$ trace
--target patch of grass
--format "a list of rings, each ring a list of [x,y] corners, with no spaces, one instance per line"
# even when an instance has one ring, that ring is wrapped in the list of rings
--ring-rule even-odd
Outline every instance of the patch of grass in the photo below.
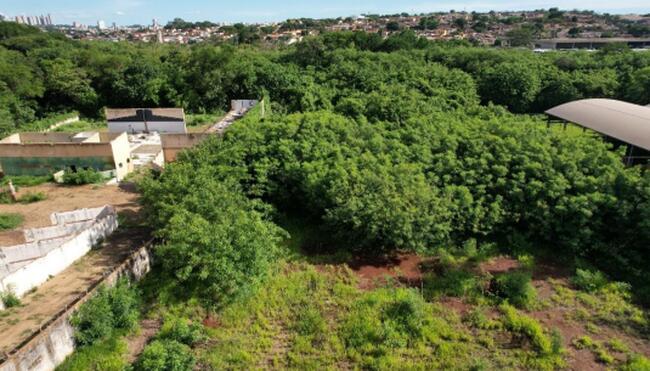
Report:
[[[601,289],[607,285],[608,281],[604,274],[602,272],[595,270],[582,269],[578,268],[574,277],[571,278],[571,283],[576,287],[581,290],[589,292],[594,292]]]
[[[541,324],[534,319],[518,312],[515,308],[508,304],[506,303],[499,306],[500,311],[504,314],[504,323],[506,328],[515,333],[519,334],[529,340],[534,349],[539,353],[545,355],[553,353],[553,344],[551,338],[545,332]]]
[[[11,179],[12,184],[17,187],[28,187],[40,185],[49,182],[53,180],[51,175],[37,176],[23,175],[21,176],[7,176],[3,177],[0,181],[0,185],[4,186],[8,185],[8,184]]]
[[[583,336],[578,338],[573,341],[573,345],[578,349],[587,349],[591,351],[594,355],[597,361],[609,365],[615,363],[616,359],[612,355],[607,352],[607,350],[603,344],[590,338],[589,336]]]
[[[37,202],[42,201],[47,199],[47,195],[45,193],[41,192],[28,192],[18,198],[18,202],[24,204],[28,204]]]
[[[22,215],[14,213],[0,213],[0,231],[9,230],[14,229],[19,226],[24,222],[24,218]]]
[[[21,305],[21,302],[14,292],[10,291],[6,291],[8,292],[0,292],[0,299],[2,302],[5,308],[10,308],[17,307]]]
[[[68,356],[64,362],[55,369],[59,371],[103,370],[108,371],[124,371],[128,366],[125,357],[128,351],[126,342],[122,339],[123,333],[116,333],[111,336],[90,346],[78,348],[72,355]]]
[[[520,308],[529,308],[534,304],[537,297],[536,291],[532,283],[530,273],[519,271],[504,273],[498,276],[492,281],[491,290],[496,296],[507,301],[512,304]]]
[[[80,121],[61,126],[55,129],[54,132],[74,132],[72,133],[87,131],[95,131],[107,128],[106,122],[100,120],[96,121],[84,119],[80,120]]]
[[[650,371],[650,359],[647,358],[641,355],[634,355],[629,358],[629,360],[621,367],[621,371]]]

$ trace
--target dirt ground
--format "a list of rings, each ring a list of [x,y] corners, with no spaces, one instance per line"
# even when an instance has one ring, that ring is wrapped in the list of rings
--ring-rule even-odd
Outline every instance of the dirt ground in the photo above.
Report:
[[[552,305],[539,310],[525,311],[526,314],[538,320],[546,329],[557,329],[561,334],[563,345],[567,352],[567,367],[572,370],[606,370],[607,366],[596,361],[591,351],[587,349],[577,349],[572,345],[572,341],[582,336],[588,335],[594,340],[602,342],[613,339],[622,339],[634,353],[650,356],[650,341],[630,335],[620,329],[604,324],[600,325],[601,332],[596,334],[589,331],[584,323],[568,318],[568,308]],[[356,259],[348,263],[349,267],[356,273],[359,279],[359,288],[366,290],[371,290],[385,283],[387,279],[396,279],[403,284],[412,287],[418,287],[426,268],[428,261],[414,254],[401,254],[391,258]],[[569,287],[569,278],[572,273],[565,268],[548,262],[538,262],[535,267],[532,283],[538,294],[539,300],[547,300],[552,295],[553,290],[547,279],[552,279]],[[519,268],[520,264],[517,260],[506,256],[498,256],[478,265],[478,271],[484,274],[498,275]],[[448,297],[438,299],[439,303],[462,316],[475,306],[460,298]],[[626,355],[613,353],[615,357],[624,360]]]
[[[47,196],[45,200],[29,204],[0,204],[0,213],[18,213],[24,217],[24,223],[15,231],[0,232],[0,246],[8,246],[23,243],[24,239],[21,230],[26,228],[43,227],[51,225],[50,216],[53,212],[69,211],[82,208],[98,207],[109,204],[115,207],[119,213],[127,215],[136,215],[140,207],[137,202],[138,194],[127,186],[109,185],[99,185],[65,186],[52,183],[47,183],[42,185],[31,187],[21,187],[18,192],[18,196],[30,192],[42,192]]]
[[[120,228],[102,244],[101,248],[94,250],[37,288],[37,290],[21,298],[22,305],[0,312],[0,353],[9,351],[30,335],[49,319],[78,297],[88,287],[103,277],[103,273],[122,262],[133,251],[141,246],[149,237],[148,231],[144,229],[124,229]]]

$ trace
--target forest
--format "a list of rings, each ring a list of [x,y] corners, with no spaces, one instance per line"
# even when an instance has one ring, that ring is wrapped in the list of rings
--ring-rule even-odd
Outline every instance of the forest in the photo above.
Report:
[[[61,369],[121,369],[119,339],[136,324],[129,311],[144,311],[163,318],[163,328],[133,367],[146,370],[285,368],[441,369],[552,369],[572,367],[568,350],[591,352],[599,365],[632,370],[650,367],[646,348],[635,348],[620,339],[597,340],[615,329],[628,338],[649,339],[650,319],[645,307],[650,304],[650,175],[643,166],[626,167],[621,160],[623,148],[589,132],[547,126],[543,111],[558,104],[582,98],[609,97],[645,105],[650,103],[650,52],[635,52],[616,45],[594,52],[552,52],[538,54],[528,50],[475,47],[462,42],[438,43],[420,39],[407,30],[384,39],[378,35],[348,32],[329,33],[286,47],[202,43],[193,46],[72,41],[58,35],[0,22],[0,132],[17,132],[35,120],[75,109],[88,117],[99,117],[104,106],[177,106],[198,114],[227,109],[230,98],[264,98],[268,112],[256,109],[225,132],[184,153],[163,171],[143,175],[138,182],[147,223],[161,242],[155,249],[156,269],[136,288],[119,287],[105,292],[76,318],[81,348]],[[360,290],[356,276],[346,264],[359,259],[376,259],[410,253],[429,263],[415,288],[395,278]],[[562,306],[590,334],[572,338],[534,317],[535,311]],[[570,273],[570,279],[543,281],[550,295],[531,283],[546,264]],[[494,257],[512,256],[518,268],[504,273],[485,273],[480,269]],[[112,312],[113,323],[93,324],[93,313]],[[447,298],[460,298],[462,316],[445,305]],[[220,326],[207,327],[205,318],[216,319]]]

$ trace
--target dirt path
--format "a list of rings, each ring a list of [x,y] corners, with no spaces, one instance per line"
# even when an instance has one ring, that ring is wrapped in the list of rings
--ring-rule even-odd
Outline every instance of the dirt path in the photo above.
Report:
[[[148,231],[141,229],[119,229],[105,241],[100,249],[92,251],[69,267],[43,284],[34,292],[23,297],[21,306],[13,308],[0,312],[0,352],[7,352],[29,336],[49,319],[78,297],[87,288],[102,278],[104,272],[119,264],[133,251],[142,245],[149,237]]]
[[[134,363],[152,338],[157,334],[160,329],[162,324],[159,319],[145,319],[140,322],[140,331],[136,334],[126,339],[128,352],[127,359],[128,363],[130,364]]]

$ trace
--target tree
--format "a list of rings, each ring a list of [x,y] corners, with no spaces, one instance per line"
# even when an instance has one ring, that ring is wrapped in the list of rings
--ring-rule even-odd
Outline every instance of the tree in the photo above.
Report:
[[[626,88],[625,95],[629,101],[638,103],[644,105],[650,104],[650,67],[646,67],[633,73],[631,82]]]
[[[420,29],[425,30],[433,30],[439,27],[439,22],[437,18],[432,16],[429,17],[421,17],[419,24]]]
[[[399,23],[395,21],[391,21],[386,24],[386,30],[391,32],[398,31],[401,29],[401,25]]]
[[[533,66],[527,64],[510,62],[512,63],[503,63],[486,70],[479,81],[479,87],[482,97],[486,102],[490,101],[497,104],[503,104],[515,112],[527,112],[531,104],[536,98],[541,89],[541,82],[540,77]]]
[[[509,31],[507,35],[510,41],[510,45],[516,47],[522,46],[529,47],[533,42],[535,35],[533,29],[529,27],[522,26],[516,29]]]

